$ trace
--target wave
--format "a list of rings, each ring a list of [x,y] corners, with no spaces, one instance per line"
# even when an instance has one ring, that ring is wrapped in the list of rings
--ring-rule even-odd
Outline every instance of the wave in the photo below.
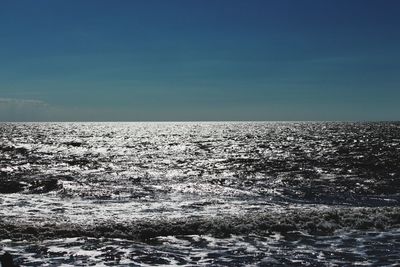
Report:
[[[123,223],[112,221],[100,221],[91,225],[68,223],[40,223],[36,224],[11,221],[10,219],[0,219],[0,239],[23,239],[27,240],[35,239],[63,238],[80,236],[91,237],[120,238],[132,240],[145,240],[161,236],[204,235],[210,235],[223,238],[232,235],[240,235],[255,234],[263,236],[276,232],[286,234],[300,231],[315,235],[330,235],[339,230],[383,230],[400,228],[400,207],[386,207],[384,208],[338,208],[302,210],[289,210],[284,212],[256,213],[248,213],[241,215],[232,215],[212,217],[195,217],[138,219]]]
[[[203,195],[209,195],[242,199],[263,199],[268,198],[271,203],[313,204],[334,205],[343,205],[357,207],[384,207],[389,206],[398,207],[400,202],[400,194],[388,192],[385,194],[365,194],[350,192],[339,192],[335,186],[329,184],[314,186],[308,184],[283,187],[288,183],[282,183],[281,187],[274,188],[278,182],[271,182],[271,179],[264,179],[265,188],[260,188],[261,181],[255,186],[240,186],[232,184],[215,183],[224,179],[211,179],[203,181],[197,181],[188,179],[177,184],[169,181],[163,181],[162,187],[155,185],[156,181],[141,183],[140,178],[136,179],[121,177],[117,180],[109,175],[102,175],[91,177],[52,176],[44,177],[4,177],[0,176],[0,194],[10,194],[15,193],[28,194],[37,194],[54,193],[61,199],[72,198],[79,198],[87,200],[101,200],[110,199],[123,200],[136,199],[148,196],[161,195],[167,193]],[[121,185],[116,186],[116,180]],[[236,182],[232,178],[231,183]]]

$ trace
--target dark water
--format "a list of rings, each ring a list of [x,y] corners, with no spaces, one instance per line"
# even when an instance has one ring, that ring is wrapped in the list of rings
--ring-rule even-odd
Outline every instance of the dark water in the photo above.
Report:
[[[264,266],[321,266],[375,265],[395,266],[400,263],[400,123],[250,123],[58,123],[0,124],[0,248],[14,255],[16,263],[25,266],[147,265]]]

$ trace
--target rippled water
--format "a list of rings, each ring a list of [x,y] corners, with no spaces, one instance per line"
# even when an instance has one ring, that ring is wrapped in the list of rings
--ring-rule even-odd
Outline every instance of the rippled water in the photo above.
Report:
[[[196,265],[318,265],[339,266],[352,264],[367,265],[395,265],[400,263],[400,123],[244,123],[50,123],[0,124],[0,240],[0,248],[13,254],[17,263],[28,266],[69,264],[74,265]]]

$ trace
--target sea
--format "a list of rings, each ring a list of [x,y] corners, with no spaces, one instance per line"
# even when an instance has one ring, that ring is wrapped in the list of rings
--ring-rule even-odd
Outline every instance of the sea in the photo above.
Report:
[[[0,254],[11,253],[15,265],[26,266],[400,266],[400,122],[166,122],[94,123],[0,123]]]

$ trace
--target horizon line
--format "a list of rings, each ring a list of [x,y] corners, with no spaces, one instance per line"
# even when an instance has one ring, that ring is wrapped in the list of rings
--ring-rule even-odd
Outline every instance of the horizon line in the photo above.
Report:
[[[400,120],[149,120],[127,121],[123,120],[119,121],[118,120],[112,121],[85,121],[87,120],[79,121],[75,121],[0,121],[0,123],[208,123],[231,122],[244,123],[242,122],[250,123],[248,122],[255,123],[273,123],[296,122],[306,122],[310,123],[313,122],[320,123],[324,122],[341,123],[361,123],[359,122],[368,123],[387,123],[400,122]]]

